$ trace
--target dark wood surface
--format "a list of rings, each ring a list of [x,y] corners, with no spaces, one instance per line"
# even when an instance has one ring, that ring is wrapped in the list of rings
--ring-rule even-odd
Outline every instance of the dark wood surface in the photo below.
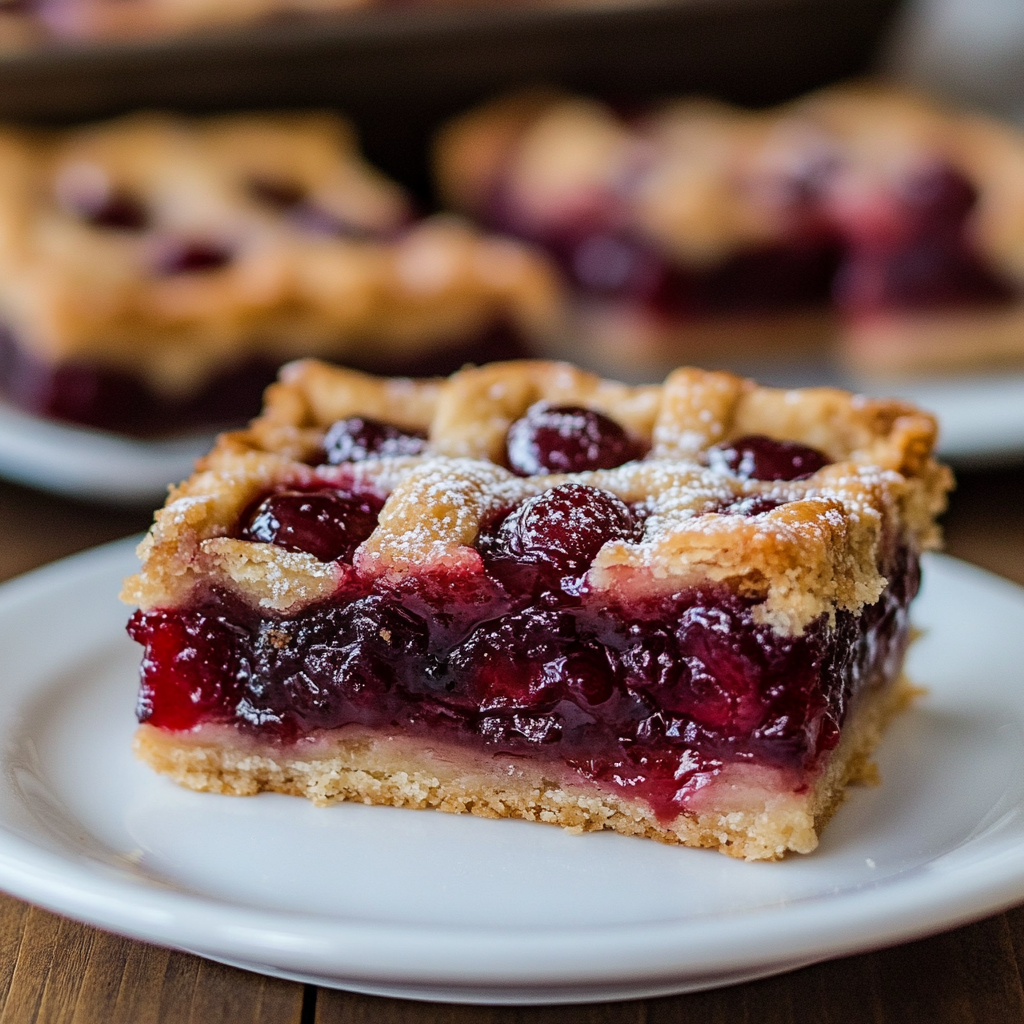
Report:
[[[372,998],[274,980],[101,932],[0,895],[0,1024],[380,1024],[752,1024],[999,1024],[1024,1020],[1024,907],[953,931],[899,947],[818,965],[772,979],[694,995],[612,1004],[534,1008],[461,1007]],[[0,580],[74,552],[146,528],[149,513],[87,507],[0,483]],[[963,473],[946,522],[949,551],[1024,585],[1024,468]]]

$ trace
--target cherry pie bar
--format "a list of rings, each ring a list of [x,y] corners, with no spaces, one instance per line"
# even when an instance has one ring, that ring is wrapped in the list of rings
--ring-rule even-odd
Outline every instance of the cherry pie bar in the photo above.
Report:
[[[560,263],[575,289],[577,331],[589,340],[594,364],[634,368],[638,359],[657,364],[675,358],[723,362],[756,353],[807,355],[837,341],[845,361],[861,372],[894,373],[1024,360],[1024,135],[1009,126],[938,105],[914,94],[880,84],[834,87],[771,111],[748,112],[705,100],[680,100],[640,116],[625,117],[592,100],[531,92],[494,102],[453,121],[438,137],[437,160],[440,186],[449,203],[489,224],[544,245]]]
[[[762,860],[811,850],[850,782],[875,778],[870,755],[887,720],[912,694],[901,674],[921,551],[934,545],[950,476],[931,456],[936,423],[912,406],[829,390],[779,391],[727,374],[681,368],[659,386],[626,387],[556,362],[502,362],[434,380],[381,379],[305,360],[286,367],[250,430],[225,434],[190,479],[173,491],[140,549],[142,572],[126,581],[122,598],[137,606],[128,631],[144,648],[135,750],[146,763],[191,789],[233,794],[280,793],[556,823],[574,831],[610,829]]]
[[[452,372],[469,359],[520,356],[525,337],[559,313],[558,284],[545,259],[514,241],[485,236],[455,217],[438,216],[416,221],[405,193],[362,161],[347,123],[330,114],[231,115],[204,121],[150,114],[64,131],[0,130],[0,386],[9,399],[31,411],[96,426],[142,433],[205,422],[241,423],[259,411],[260,396],[283,361],[320,354],[385,372]]]

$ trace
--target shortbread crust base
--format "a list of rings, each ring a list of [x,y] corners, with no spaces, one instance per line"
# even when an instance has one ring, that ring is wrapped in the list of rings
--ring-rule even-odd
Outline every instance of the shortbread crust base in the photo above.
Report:
[[[847,784],[878,782],[878,771],[869,758],[890,718],[909,704],[917,692],[903,677],[863,696],[846,720],[841,741],[814,784],[803,794],[778,786],[782,773],[741,766],[730,774],[728,769],[700,793],[700,806],[682,813],[669,826],[657,820],[647,804],[600,788],[561,764],[499,754],[491,755],[421,738],[340,730],[309,743],[284,748],[248,740],[229,726],[204,726],[192,733],[174,733],[143,724],[134,739],[135,754],[160,773],[193,790],[235,795],[253,795],[262,791],[304,796],[320,806],[337,800],[553,823],[575,832],[610,829],[622,834],[711,849],[745,860],[776,860],[789,851],[809,853],[818,845],[818,833],[842,802]]]

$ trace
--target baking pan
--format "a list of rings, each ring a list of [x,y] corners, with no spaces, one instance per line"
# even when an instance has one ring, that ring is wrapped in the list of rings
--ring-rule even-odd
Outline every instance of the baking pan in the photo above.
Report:
[[[425,156],[428,136],[441,119],[491,94],[520,85],[543,83],[590,92],[626,102],[695,91],[751,105],[770,104],[868,69],[899,0],[679,0],[627,6],[502,6],[443,8],[383,8],[327,17],[275,21],[239,29],[144,43],[88,45],[51,44],[0,59],[0,117],[30,122],[67,122],[96,118],[146,106],[194,112],[263,107],[330,106],[346,111],[358,124],[370,158],[423,195],[427,178]]]

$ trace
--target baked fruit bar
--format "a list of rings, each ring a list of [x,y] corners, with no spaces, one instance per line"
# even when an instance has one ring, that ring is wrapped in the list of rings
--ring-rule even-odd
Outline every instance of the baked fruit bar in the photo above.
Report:
[[[516,242],[484,235],[455,217],[415,218],[405,192],[363,162],[348,124],[331,114],[233,115],[204,121],[150,114],[64,131],[0,130],[0,387],[11,401],[31,411],[95,426],[139,432],[193,428],[198,422],[242,423],[259,411],[260,396],[282,362],[304,355],[322,355],[384,372],[449,373],[470,358],[522,355],[525,339],[559,313],[558,285],[545,259]]]
[[[820,353],[837,340],[841,356],[857,371],[888,374],[1024,360],[1024,137],[1018,129],[931,102],[919,95],[880,84],[836,86],[773,110],[751,112],[704,100],[681,100],[629,119],[594,101],[546,93],[521,94],[491,103],[451,122],[438,137],[436,171],[447,202],[491,225],[544,245],[562,266],[575,291],[577,328],[595,365],[625,368],[683,358],[718,364],[754,356]]]
[[[558,363],[522,361],[466,369],[443,381],[379,379],[305,360],[286,367],[250,430],[223,435],[192,477],[173,491],[140,549],[142,572],[126,581],[123,600],[138,605],[128,632],[144,646],[135,751],[149,765],[192,789],[233,794],[280,793],[553,822],[574,830],[612,829],[761,860],[811,850],[850,782],[874,778],[870,755],[888,718],[907,702],[911,690],[901,676],[921,550],[934,546],[950,475],[932,459],[935,421],[912,406],[829,390],[777,391],[725,373],[680,369],[659,386],[627,387]]]

